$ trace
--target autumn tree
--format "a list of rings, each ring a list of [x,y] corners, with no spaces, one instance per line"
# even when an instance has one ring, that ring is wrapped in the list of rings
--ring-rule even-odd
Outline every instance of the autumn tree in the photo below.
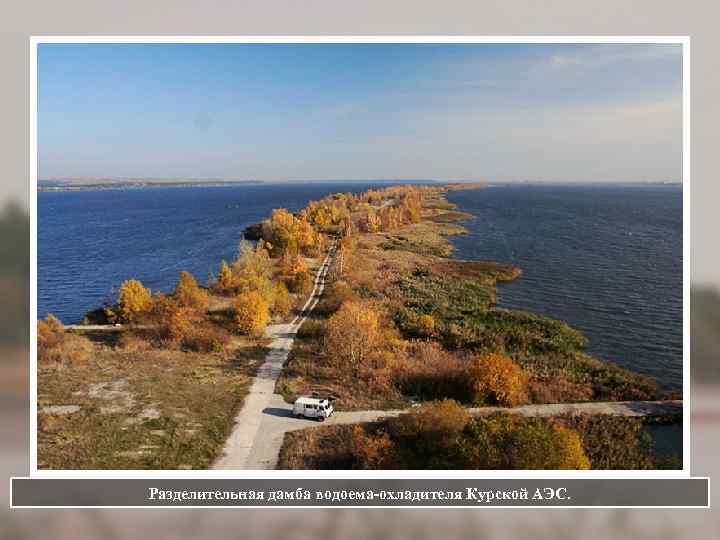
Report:
[[[301,272],[307,272],[307,266],[304,258],[299,253],[297,250],[286,250],[281,258],[280,265],[280,270],[283,275],[287,277],[292,277]]]
[[[262,228],[263,238],[272,244],[274,255],[280,256],[287,250],[293,250],[313,256],[317,254],[323,243],[322,235],[305,219],[295,216],[286,209],[273,209],[270,219],[265,221]]]
[[[335,314],[328,320],[325,340],[326,350],[331,362],[346,365],[356,373],[367,361],[372,351],[376,349],[381,335],[379,316],[372,306],[364,302],[352,302],[345,302]]]
[[[142,312],[148,308],[151,302],[151,292],[138,280],[134,279],[130,279],[123,282],[120,287],[118,297],[118,303],[121,319],[127,322],[131,322],[137,314]]]
[[[230,267],[224,259],[221,262],[219,273],[216,282],[216,286],[221,290],[227,290],[233,287],[233,275],[232,271]]]
[[[278,317],[283,318],[288,315],[292,306],[292,303],[289,292],[284,283],[278,282],[273,287],[273,295],[271,310],[272,314]]]
[[[478,355],[474,358],[467,369],[465,375],[472,397],[472,401],[478,405],[493,403],[505,406],[513,406],[528,402],[527,390],[528,378],[524,371],[508,357],[500,354],[490,353]]]
[[[190,272],[182,271],[173,294],[180,306],[201,310],[206,310],[209,304],[209,300],[207,292],[200,288],[195,278]]]
[[[238,294],[234,302],[234,318],[237,329],[240,333],[250,335],[261,335],[268,323],[270,318],[270,304],[267,299],[257,291],[249,291]]]

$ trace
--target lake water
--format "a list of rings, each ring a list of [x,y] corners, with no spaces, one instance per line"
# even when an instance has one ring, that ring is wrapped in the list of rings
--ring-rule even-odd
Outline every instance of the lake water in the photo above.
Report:
[[[525,270],[522,279],[501,287],[499,297],[502,306],[526,309],[565,320],[588,336],[590,353],[655,377],[667,388],[679,388],[682,378],[682,195],[680,187],[562,186],[523,185],[454,192],[448,198],[477,217],[465,223],[470,234],[452,239],[459,257],[501,261],[516,264]],[[218,269],[219,260],[234,258],[243,228],[268,216],[272,208],[283,207],[296,211],[309,201],[337,191],[361,191],[378,184],[346,183],[311,183],[299,184],[49,192],[38,192],[38,317],[51,311],[66,323],[80,322],[85,312],[115,298],[115,288],[126,278],[137,277],[153,290],[171,290],[181,270],[190,270],[201,282]]]
[[[499,261],[514,264],[524,269],[521,279],[499,287],[499,305],[548,315],[566,321],[589,338],[588,350],[591,354],[654,377],[665,389],[679,389],[682,384],[682,189],[677,185],[631,186],[505,185],[479,190],[451,192],[448,199],[477,217],[465,223],[469,234],[452,238],[457,257]]]

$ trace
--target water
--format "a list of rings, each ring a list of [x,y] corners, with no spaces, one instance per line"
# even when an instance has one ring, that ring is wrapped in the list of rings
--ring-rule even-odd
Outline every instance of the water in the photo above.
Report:
[[[476,218],[464,223],[470,234],[452,238],[457,257],[500,261],[520,266],[524,272],[520,280],[499,287],[499,306],[528,310],[563,320],[584,333],[589,340],[588,350],[591,354],[653,377],[666,389],[679,389],[682,383],[682,188],[676,185],[630,186],[504,185],[485,189],[451,192],[448,198],[462,210],[475,214]]]
[[[566,321],[586,333],[590,353],[654,377],[666,388],[679,388],[682,380],[682,217],[681,190],[677,187],[586,187],[521,185],[452,192],[449,199],[478,217],[465,223],[470,234],[452,239],[458,257],[509,262],[524,268],[524,276],[516,282],[500,287],[500,305],[543,313]],[[190,270],[201,282],[218,269],[220,259],[233,260],[243,228],[267,217],[272,208],[283,207],[296,211],[309,201],[337,191],[361,191],[378,185],[355,183],[320,183],[192,188],[159,188],[38,193],[38,317],[52,311],[65,323],[79,322],[87,311],[115,298],[117,285],[133,276],[154,290],[169,291],[181,270]]]
[[[205,282],[211,272],[218,272],[220,260],[234,260],[243,229],[268,217],[273,208],[284,207],[296,212],[310,201],[338,191],[362,191],[379,185],[360,183],[310,183],[297,184],[170,188],[166,187],[117,190],[102,189],[38,193],[38,317],[51,312],[67,324],[80,322],[86,312],[116,298],[117,288],[124,280],[134,276],[153,290],[172,290],[181,270],[191,271],[201,282]]]

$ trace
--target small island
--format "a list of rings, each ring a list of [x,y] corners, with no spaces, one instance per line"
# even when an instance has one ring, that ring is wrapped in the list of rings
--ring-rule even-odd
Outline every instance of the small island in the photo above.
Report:
[[[661,392],[654,380],[586,354],[584,336],[564,322],[536,314],[497,307],[497,285],[521,278],[522,269],[499,263],[455,259],[449,236],[465,234],[461,221],[473,218],[446,200],[448,190],[484,188],[483,184],[453,184],[444,186],[394,186],[357,194],[340,192],[312,202],[297,213],[277,208],[264,222],[248,228],[235,261],[219,261],[217,274],[205,286],[183,271],[172,294],[153,293],[133,278],[120,285],[116,303],[89,312],[84,324],[66,327],[51,315],[38,323],[38,468],[55,469],[203,469],[217,462],[264,364],[279,330],[296,326],[287,359],[272,379],[288,410],[299,396],[316,395],[332,399],[339,420],[323,426],[287,428],[271,464],[286,469],[633,469],[681,468],[681,462],[656,455],[644,425],[682,421],[680,402]]]

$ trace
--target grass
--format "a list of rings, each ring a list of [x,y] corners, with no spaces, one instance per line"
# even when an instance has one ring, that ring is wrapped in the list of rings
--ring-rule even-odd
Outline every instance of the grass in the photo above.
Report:
[[[233,420],[247,393],[254,373],[267,351],[264,342],[237,338],[235,350],[229,353],[193,353],[176,350],[158,350],[128,351],[97,344],[95,354],[86,362],[69,364],[62,367],[40,366],[38,374],[38,469],[205,469],[216,459],[233,425]],[[41,409],[59,405],[77,405],[81,410],[68,414],[45,414]]]

